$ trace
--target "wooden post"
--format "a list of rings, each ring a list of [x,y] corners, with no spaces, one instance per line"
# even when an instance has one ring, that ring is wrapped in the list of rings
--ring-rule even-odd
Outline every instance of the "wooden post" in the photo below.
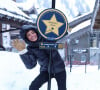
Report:
[[[0,41],[0,45],[4,44],[2,42],[2,33],[0,33]],[[0,32],[2,31],[2,24],[0,24]]]
[[[98,71],[100,68],[100,54],[98,49]],[[100,50],[100,41],[98,43],[99,45],[98,46]]]

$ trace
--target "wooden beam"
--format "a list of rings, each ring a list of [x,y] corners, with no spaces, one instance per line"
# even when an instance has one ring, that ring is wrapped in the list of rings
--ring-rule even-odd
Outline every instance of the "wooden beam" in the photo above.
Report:
[[[10,19],[4,18],[0,18],[0,23],[9,24],[12,26],[16,27],[17,28],[18,28],[25,24],[28,24],[35,25],[33,24],[30,22],[30,23],[27,21],[23,22],[25,21],[21,21],[18,19]]]
[[[13,31],[19,31],[20,28],[14,28],[16,29],[11,29],[3,31],[0,31],[0,33],[3,33]]]
[[[0,45],[2,46],[3,45],[2,38],[2,32],[0,35]],[[0,33],[2,30],[2,24],[0,22]]]
[[[100,0],[96,0],[95,2],[95,6],[93,12],[92,21],[91,25],[93,29],[92,30],[100,28],[96,25],[95,26],[96,20],[96,19],[100,19]]]
[[[93,28],[96,30],[97,29],[98,30],[99,29],[100,31],[100,24],[97,24],[95,23]]]
[[[96,23],[100,25],[100,19],[96,19],[95,23]]]

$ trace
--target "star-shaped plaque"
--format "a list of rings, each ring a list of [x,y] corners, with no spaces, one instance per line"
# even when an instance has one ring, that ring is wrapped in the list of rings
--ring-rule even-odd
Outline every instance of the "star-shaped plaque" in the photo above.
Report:
[[[52,32],[58,36],[59,36],[59,29],[64,23],[57,21],[55,14],[54,13],[50,20],[42,20],[43,22],[46,26],[47,27],[46,30],[45,34],[51,33]]]
[[[68,24],[66,16],[61,11],[57,9],[46,9],[40,13],[37,19],[37,27],[40,34],[43,38],[53,41],[53,40],[57,40],[61,38],[65,35],[67,34]]]

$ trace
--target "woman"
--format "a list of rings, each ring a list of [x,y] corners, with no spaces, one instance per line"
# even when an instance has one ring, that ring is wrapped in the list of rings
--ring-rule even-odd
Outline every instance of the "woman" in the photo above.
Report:
[[[58,88],[58,90],[66,90],[66,77],[65,66],[63,61],[57,50],[55,50],[55,49],[51,51],[52,54],[51,59],[51,68],[47,67],[49,66],[50,53],[50,50],[48,49],[39,49],[39,43],[42,42],[52,42],[47,40],[46,40],[39,35],[37,28],[32,26],[33,25],[23,25],[21,29],[20,34],[22,38],[27,44],[27,49],[25,49],[25,43],[18,40],[14,40],[13,42],[13,46],[18,50],[19,50],[21,54],[20,55],[21,58],[23,62],[28,69],[31,69],[36,66],[37,62],[40,64],[40,73],[31,84],[29,88],[29,90],[39,90],[39,89],[43,84],[49,80],[49,72],[51,77],[51,78],[55,78],[57,82]]]

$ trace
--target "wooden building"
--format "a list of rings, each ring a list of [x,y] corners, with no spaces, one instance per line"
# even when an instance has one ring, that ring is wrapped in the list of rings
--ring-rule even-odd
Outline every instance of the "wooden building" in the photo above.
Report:
[[[71,22],[69,24],[70,29],[71,27],[71,32],[61,40],[59,41],[62,42],[63,42],[68,45],[66,45],[67,47],[65,49],[65,59],[69,62],[67,63],[76,64],[90,64],[88,63],[92,64],[91,61],[91,47],[96,47],[100,46],[100,31],[99,33],[100,29],[100,0],[96,0],[95,5],[93,11],[93,12],[88,13],[85,15],[79,17],[75,19]],[[95,61],[97,62],[96,59]]]
[[[30,24],[34,25],[35,23],[32,18],[27,15],[27,14],[17,7],[15,2],[11,0],[8,1],[8,0],[6,2],[3,0],[1,0],[0,3],[0,32],[11,29],[15,29],[20,27],[25,24]],[[10,46],[10,42],[12,38],[17,37],[18,37],[19,33],[18,29],[17,31],[10,32],[4,33],[0,33],[0,45],[2,46],[3,45],[7,47]],[[32,13],[32,10],[31,11]]]
[[[96,0],[94,9],[92,18],[91,23],[91,37],[90,38],[92,43],[92,47],[90,49],[90,57],[93,57],[90,59],[92,64],[98,64],[98,68],[100,69],[100,0]],[[93,56],[94,54],[94,58]]]

